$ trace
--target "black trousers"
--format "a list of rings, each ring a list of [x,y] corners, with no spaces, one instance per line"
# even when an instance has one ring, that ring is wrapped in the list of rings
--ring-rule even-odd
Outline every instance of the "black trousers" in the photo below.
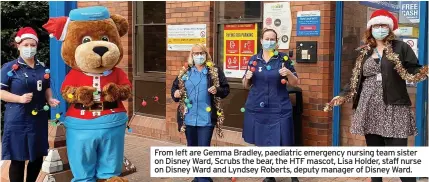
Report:
[[[391,138],[383,137],[379,135],[370,134],[366,134],[365,137],[367,146],[407,146],[408,140],[407,138]],[[402,182],[416,182],[416,178],[414,177],[402,177],[400,178]],[[371,182],[382,182],[382,178],[380,177],[372,177],[371,180]]]
[[[11,163],[9,170],[9,176],[10,182],[24,182],[25,161],[18,161],[12,160]],[[28,163],[27,168],[27,173],[26,182],[35,182],[37,178],[43,163],[43,157],[41,157],[33,161]]]

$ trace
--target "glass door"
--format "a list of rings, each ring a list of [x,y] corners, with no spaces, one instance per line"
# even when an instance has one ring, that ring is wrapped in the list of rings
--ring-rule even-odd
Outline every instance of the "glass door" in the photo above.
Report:
[[[426,19],[423,28],[421,21],[422,17],[427,18],[427,15],[421,13],[426,13],[427,7],[427,2],[407,1],[347,1],[336,4],[342,6],[342,31],[335,36],[341,36],[342,47],[337,47],[337,51],[341,51],[341,54],[338,53],[336,72],[341,72],[336,74],[336,80],[337,87],[342,87],[349,83],[356,58],[359,52],[354,50],[362,45],[362,38],[366,30],[366,25],[373,12],[379,9],[383,9],[388,11],[398,18],[401,35],[396,38],[409,44],[419,59],[427,59],[427,54],[421,53],[420,55],[425,55],[426,58],[419,57],[419,49],[426,46],[420,45],[424,41],[419,41],[421,33],[425,34],[427,39],[427,32],[425,27],[427,27]],[[352,103],[348,103],[341,106],[339,111],[334,112],[334,123],[337,122],[338,138],[337,144],[341,146],[362,146],[366,145],[364,137],[362,136],[353,135],[350,133],[351,119],[353,112],[352,107]],[[416,110],[416,106],[427,108],[427,103],[418,99],[427,100],[427,89],[419,89],[416,84],[409,83],[407,87],[408,92],[412,101],[412,107],[415,112],[417,117],[427,115],[420,113],[424,110]],[[409,146],[415,145],[415,137],[409,137]],[[419,132],[425,131],[426,125],[422,125],[420,119]],[[422,8],[422,3],[425,7]]]

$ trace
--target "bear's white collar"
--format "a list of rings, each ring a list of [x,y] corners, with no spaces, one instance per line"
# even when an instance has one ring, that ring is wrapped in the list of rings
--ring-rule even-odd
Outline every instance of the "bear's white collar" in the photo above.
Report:
[[[111,74],[112,72],[112,70],[106,70],[108,71],[104,71],[104,72],[100,74],[96,73],[92,73],[82,72],[86,75],[91,76],[107,76]]]

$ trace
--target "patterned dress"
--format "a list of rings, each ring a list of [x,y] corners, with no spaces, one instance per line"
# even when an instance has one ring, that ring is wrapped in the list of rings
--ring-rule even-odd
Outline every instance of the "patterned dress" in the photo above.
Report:
[[[366,77],[363,83],[362,91],[357,108],[353,116],[351,126],[351,133],[360,135],[373,134],[380,135],[384,137],[399,138],[407,138],[408,136],[417,135],[417,130],[414,115],[411,107],[404,105],[386,105],[383,100],[383,92],[382,81],[377,81],[377,74],[381,73],[381,69],[379,59],[377,59],[370,57],[365,62],[363,66],[363,75]]]

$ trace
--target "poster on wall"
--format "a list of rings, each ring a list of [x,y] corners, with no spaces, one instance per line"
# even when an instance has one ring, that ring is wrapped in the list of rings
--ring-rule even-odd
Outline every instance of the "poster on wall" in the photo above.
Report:
[[[418,49],[417,42],[418,44],[418,39],[403,39],[403,41],[407,43],[412,49],[417,57],[418,57]]]
[[[416,1],[401,1],[400,4],[399,23],[417,23],[421,22],[419,21],[420,13],[419,15],[420,9],[420,5],[419,7],[420,2]]]
[[[289,46],[292,29],[292,20],[291,16],[290,3],[288,2],[281,2],[277,3],[265,3],[264,6],[264,14],[263,16],[264,20],[263,27],[266,28],[274,29],[278,34],[279,49],[289,49]]]
[[[206,28],[206,24],[190,24],[188,25],[167,25],[167,50],[172,51],[190,51],[192,47],[193,44],[200,43],[206,45],[206,35],[207,31]]]
[[[320,36],[320,29],[321,15],[320,11],[316,10],[318,11],[299,11],[297,14],[297,36]]]
[[[418,44],[418,39],[401,39],[405,42],[411,47],[415,54],[418,59],[418,47],[417,42]],[[407,86],[414,87],[416,87],[416,85],[417,84],[413,83],[406,81]]]
[[[247,68],[247,65],[250,57],[257,53],[257,39],[258,41],[257,32],[257,24],[225,24],[224,27],[224,48],[223,52],[224,58],[223,57],[224,62],[223,66],[224,72],[226,77],[233,78],[242,78]]]

